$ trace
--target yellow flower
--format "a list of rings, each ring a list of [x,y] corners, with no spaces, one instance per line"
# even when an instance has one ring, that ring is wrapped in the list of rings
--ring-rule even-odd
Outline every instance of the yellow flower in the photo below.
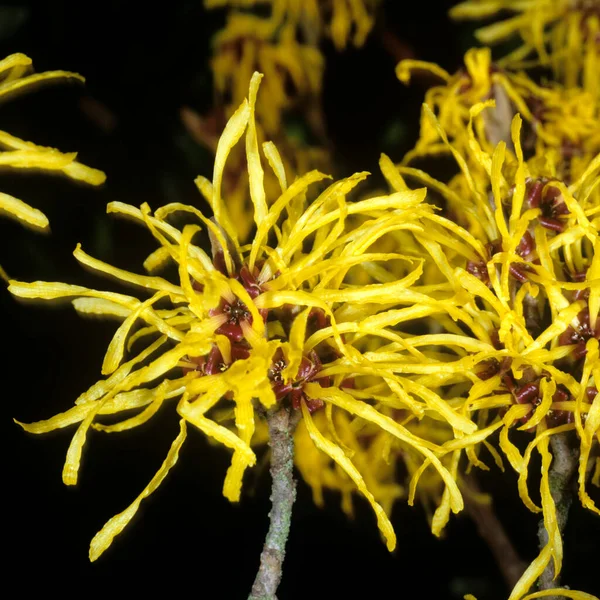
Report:
[[[140,209],[114,201],[107,210],[143,222],[161,245],[144,263],[151,273],[171,260],[177,265],[179,279],[175,284],[157,275],[137,275],[103,263],[77,248],[74,256],[86,266],[152,292],[147,300],[60,283],[12,281],[9,289],[16,297],[50,299],[75,297],[74,304],[79,312],[115,316],[122,319],[104,358],[102,373],[106,376],[78,398],[73,408],[46,421],[22,426],[29,432],[42,433],[73,424],[79,424],[67,454],[62,480],[69,485],[76,483],[82,450],[90,427],[112,433],[143,424],[166,402],[176,398],[181,429],[161,469],[126,511],[112,518],[92,540],[89,557],[95,561],[129,522],[143,499],[157,488],[175,463],[189,423],[234,452],[224,485],[223,494],[233,502],[239,499],[244,471],[257,460],[250,446],[256,423],[266,411],[281,403],[302,413],[304,427],[313,444],[344,471],[371,504],[390,551],[395,547],[395,535],[388,518],[338,439],[321,432],[322,423],[310,414],[328,406],[327,411],[348,413],[372,424],[422,455],[437,471],[445,483],[445,505],[455,513],[463,508],[462,498],[453,476],[437,456],[446,453],[437,444],[423,440],[385,413],[397,406],[421,415],[426,411],[449,420],[458,432],[474,433],[476,425],[423,386],[404,380],[383,364],[374,364],[359,348],[371,336],[393,342],[397,337],[392,328],[410,315],[441,313],[456,300],[442,302],[412,288],[423,272],[419,259],[404,279],[355,286],[345,282],[347,273],[367,261],[375,265],[408,258],[400,254],[371,252],[370,247],[391,230],[424,231],[421,220],[432,215],[432,208],[424,204],[424,191],[407,190],[351,203],[346,197],[368,174],[359,173],[331,184],[307,207],[304,199],[309,186],[327,177],[314,170],[288,184],[286,172],[272,143],[263,145],[263,153],[281,185],[281,195],[269,208],[265,199],[263,163],[257,141],[255,106],[261,75],[253,75],[248,96],[228,122],[217,147],[212,183],[200,176],[196,182],[215,215],[209,220],[195,207],[171,203],[152,213],[146,204]],[[249,183],[256,230],[251,242],[242,246],[222,193],[223,173],[230,151],[244,134]],[[186,213],[204,227],[211,239],[212,257],[193,242],[201,226],[187,224],[181,232],[167,221],[174,213]],[[97,416],[119,414],[134,408],[143,409],[137,415],[110,425],[95,422]],[[210,411],[228,407],[234,409],[234,429],[219,424]],[[143,350],[126,360],[125,355],[144,341]],[[370,217],[353,228],[349,216]],[[145,324],[134,332],[138,320]],[[171,375],[179,367],[184,374]]]
[[[359,471],[369,489],[386,514],[390,515],[394,502],[405,494],[403,488],[396,481],[396,466],[394,461],[385,459],[386,446],[394,439],[378,428],[372,435],[356,429],[356,421],[352,422],[346,413],[333,412],[328,404],[326,410],[315,413],[314,420],[319,429],[324,432],[324,436],[340,445]],[[340,492],[342,509],[350,518],[354,515],[352,495],[357,489],[353,482],[343,470],[315,447],[304,423],[301,422],[295,435],[295,463],[302,477],[312,489],[314,503],[321,508],[324,504],[323,495],[324,488]]]
[[[479,40],[486,45],[496,44],[517,34],[522,38],[524,44],[499,61],[499,65],[514,68],[533,66],[537,64],[551,66],[557,80],[569,87],[581,85],[592,94],[595,102],[600,101],[600,44],[598,36],[600,32],[600,13],[597,0],[530,0],[523,2],[516,0],[468,0],[452,8],[449,15],[457,19],[471,19],[486,18],[505,10],[516,13],[507,19],[481,28],[476,33]],[[537,54],[537,60],[527,60],[533,52]]]
[[[470,49],[465,56],[465,67],[452,76],[435,64],[413,60],[405,60],[399,63],[396,70],[398,78],[405,83],[410,82],[411,72],[418,69],[427,70],[444,81],[443,85],[433,87],[426,92],[425,104],[434,112],[445,134],[462,156],[469,157],[469,140],[467,125],[471,119],[484,151],[491,154],[499,141],[505,141],[512,151],[510,132],[507,127],[515,113],[519,113],[526,123],[523,142],[526,152],[533,152],[543,160],[553,163],[558,176],[570,181],[579,177],[589,162],[600,150],[600,107],[590,92],[576,87],[566,88],[558,84],[538,85],[524,73],[513,73],[500,69],[492,62],[490,48]],[[415,157],[449,153],[449,148],[423,108],[421,119],[420,137],[414,149],[402,161],[407,165]],[[490,99],[496,100],[495,110],[471,115],[471,107]],[[471,168],[476,169],[478,164],[470,164]]]
[[[345,47],[352,34],[356,47],[363,44],[373,24],[372,16],[379,0],[333,0],[329,2],[309,0],[205,0],[205,7],[210,8],[228,6],[239,9],[269,3],[272,8],[270,17],[260,17],[243,10],[232,10],[228,13],[225,28],[215,36],[212,65],[217,104],[225,104],[227,117],[243,102],[253,71],[265,73],[265,100],[257,109],[258,121],[270,137],[280,132],[284,112],[301,105],[305,113],[310,113],[311,104],[317,103],[321,92],[324,67],[324,59],[318,47],[322,30],[326,27],[339,50]]]
[[[305,98],[320,95],[324,65],[323,57],[316,47],[297,42],[295,29],[292,23],[269,20],[245,13],[233,12],[228,15],[226,27],[217,34],[213,42],[215,55],[212,61],[212,66],[217,103],[225,105],[228,118],[241,103],[245,97],[252,74],[257,70],[265,74],[265,101],[257,109],[257,117],[268,136],[272,136],[280,131],[284,111],[289,110]]]
[[[549,177],[556,178],[570,184],[581,178],[592,161],[600,151],[600,103],[594,103],[590,93],[579,88],[565,88],[560,85],[536,86],[533,102],[532,120],[529,115],[523,116],[531,125],[531,132],[524,136],[524,143],[529,145],[525,152],[529,167],[536,171],[543,172]],[[590,196],[590,204],[597,205],[600,200],[600,189]],[[528,158],[532,146],[534,146],[534,155]]]
[[[298,41],[299,17],[303,13],[300,5],[277,3],[270,18],[233,10],[228,13],[225,27],[213,39],[214,55],[211,62],[214,80],[216,113],[224,117],[223,122],[216,125],[219,132],[245,98],[252,75],[256,71],[264,73],[263,88],[263,100],[256,108],[256,126],[259,143],[269,138],[277,144],[277,152],[290,180],[314,168],[328,168],[328,156],[324,149],[309,146],[293,138],[283,123],[287,113],[300,110],[313,131],[320,137],[323,129],[320,111],[320,98],[325,60],[314,43]],[[247,193],[248,172],[243,148],[236,147],[232,149],[223,176],[223,190],[241,242],[247,241],[253,222],[253,208]],[[266,200],[269,205],[279,197],[281,188],[272,170],[266,170],[264,182]],[[251,6],[254,2],[235,2],[236,7]],[[209,9],[226,3],[207,3]]]
[[[503,460],[487,439],[499,430],[500,448],[519,475],[519,495],[532,512],[542,512],[549,537],[548,543],[509,596],[513,600],[523,596],[552,559],[558,574],[562,564],[562,543],[549,484],[549,469],[553,458],[548,444],[552,436],[575,430],[580,441],[579,495],[582,505],[600,515],[600,511],[585,488],[592,447],[600,443],[600,361],[598,351],[600,335],[600,221],[593,193],[600,180],[600,154],[593,159],[579,179],[569,185],[535,171],[525,162],[521,145],[521,119],[518,114],[512,121],[513,156],[501,140],[491,153],[483,149],[473,127],[473,118],[494,104],[490,101],[471,107],[465,157],[450,143],[439,122],[426,105],[423,111],[460,166],[463,184],[460,198],[450,187],[406,166],[387,171],[387,178],[397,192],[407,188],[400,174],[414,177],[444,196],[454,210],[468,214],[473,232],[439,216],[437,224],[447,230],[444,235],[428,227],[432,256],[457,294],[464,293],[464,302],[436,324],[444,331],[406,340],[408,344],[445,348],[431,354],[427,372],[420,361],[404,361],[396,367],[404,373],[423,374],[419,382],[431,389],[448,385],[447,402],[478,423],[478,430],[471,434],[457,433],[441,447],[453,455],[453,468],[464,450],[472,466],[487,468],[478,456],[480,443],[484,443],[500,467]],[[528,487],[528,471],[532,453],[537,450],[542,456],[541,508],[530,498]],[[534,435],[523,455],[509,438],[509,430],[516,425]],[[442,502],[437,512],[443,524],[447,519]],[[470,165],[477,165],[477,177],[472,171]]]
[[[0,153],[0,165],[18,169],[40,169],[52,171],[58,171],[71,178],[97,186],[105,181],[105,176],[102,172],[88,167],[76,161],[76,153],[62,153],[53,148],[44,147],[19,139],[4,131],[0,131],[0,145],[3,149]],[[9,99],[11,95],[25,91],[40,84],[69,80],[84,81],[83,77],[75,73],[63,71],[53,71],[36,74],[31,74],[32,62],[30,58],[22,54],[12,54],[0,62],[0,100]],[[48,218],[40,211],[6,193],[0,192],[0,208],[8,215],[32,227],[43,230],[49,226]]]
[[[254,226],[253,213],[254,209],[248,193],[248,171],[245,150],[240,144],[232,148],[225,165],[222,177],[222,187],[232,221],[241,243],[246,242]],[[257,140],[262,143],[269,161],[275,160],[280,163],[288,179],[293,180],[298,176],[313,169],[326,170],[330,163],[326,151],[322,148],[308,146],[281,131],[276,134],[277,145],[273,142],[264,145],[265,134],[258,121],[256,127]],[[226,122],[223,112],[218,110],[209,118],[202,118],[190,109],[186,109],[184,118],[190,132],[198,142],[204,145],[215,154],[217,149],[218,135],[214,141],[204,133],[210,121],[210,128],[220,132],[224,129]],[[276,173],[270,168],[264,174],[264,186],[267,205],[273,204],[281,194],[281,187]]]
[[[204,6],[208,9],[226,6],[245,8],[268,4],[273,8],[270,20],[275,28],[285,19],[297,30],[301,32],[310,44],[316,45],[323,32],[330,36],[338,50],[343,50],[351,39],[354,46],[359,47],[363,45],[374,24],[374,14],[380,0],[204,0]]]

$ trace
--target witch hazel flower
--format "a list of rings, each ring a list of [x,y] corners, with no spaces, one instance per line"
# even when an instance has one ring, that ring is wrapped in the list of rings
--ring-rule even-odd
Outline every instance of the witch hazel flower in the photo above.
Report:
[[[256,98],[262,76],[254,73],[247,98],[229,120],[218,143],[212,182],[200,176],[195,182],[213,210],[209,219],[196,207],[174,203],[153,211],[145,204],[138,208],[119,202],[110,203],[107,211],[140,222],[160,244],[144,263],[148,276],[130,273],[89,256],[78,246],[73,255],[85,266],[150,293],[148,299],[61,283],[11,281],[9,291],[17,297],[50,300],[70,297],[79,313],[118,317],[122,321],[109,345],[102,367],[104,377],[78,398],[74,407],[45,421],[21,425],[27,431],[39,434],[76,424],[63,471],[63,482],[75,485],[89,428],[111,433],[140,426],[155,415],[163,404],[172,404],[180,417],[180,431],[156,475],[130,506],[109,520],[91,542],[89,559],[96,560],[131,520],[142,501],[160,485],[176,462],[190,425],[233,453],[222,491],[231,502],[239,501],[244,473],[257,462],[251,443],[258,426],[269,412],[283,409],[297,414],[314,446],[340,467],[372,506],[389,550],[395,548],[395,535],[388,517],[365,483],[365,479],[339,443],[321,430],[324,420],[313,417],[323,410],[347,413],[372,424],[427,459],[446,484],[449,507],[456,513],[464,506],[455,479],[439,457],[445,453],[437,444],[423,440],[392,418],[377,397],[390,404],[408,404],[421,415],[427,405],[456,422],[461,429],[473,432],[477,426],[418,387],[413,398],[399,387],[400,376],[385,367],[377,368],[364,358],[361,345],[366,334],[386,337],[386,323],[397,323],[398,307],[422,302],[431,312],[442,311],[439,301],[411,288],[422,275],[422,261],[407,257],[412,265],[404,278],[353,284],[349,272],[408,259],[403,254],[370,250],[382,236],[399,229],[411,234],[424,229],[421,219],[433,211],[424,201],[425,190],[410,190],[350,202],[348,195],[369,174],[361,172],[323,187],[311,203],[307,199],[311,186],[324,183],[328,176],[313,170],[290,183],[276,147],[268,141],[259,148],[255,116]],[[244,136],[250,196],[254,209],[254,235],[249,243],[242,244],[220,188],[229,153]],[[268,206],[264,189],[264,158],[280,183],[281,195]],[[365,382],[376,378],[390,390],[370,399]],[[179,213],[198,222],[179,230],[168,221]],[[155,274],[169,262],[177,266],[177,282]],[[117,415],[137,408],[137,414],[111,424],[102,423],[103,415]],[[232,426],[225,426],[216,415],[223,407],[233,410]]]
[[[472,466],[488,469],[479,454],[483,444],[502,469],[504,460],[491,441],[498,435],[498,446],[518,475],[518,488],[521,499],[532,512],[542,512],[549,541],[512,591],[510,600],[522,598],[552,560],[555,574],[561,570],[563,550],[555,503],[550,492],[549,478],[553,455],[549,445],[552,437],[574,431],[579,451],[578,478],[580,504],[598,514],[598,508],[587,491],[590,472],[598,468],[597,451],[600,431],[598,386],[600,367],[598,360],[600,309],[600,230],[594,196],[600,173],[600,156],[595,157],[577,180],[568,183],[541,169],[538,160],[526,161],[521,143],[522,119],[516,114],[511,129],[512,152],[503,140],[488,151],[482,141],[483,132],[473,127],[476,116],[493,106],[493,100],[473,105],[466,130],[467,154],[459,152],[427,105],[423,111],[461,170],[449,184],[434,180],[420,171],[399,165],[387,177],[396,191],[406,188],[402,175],[414,178],[441,194],[451,207],[460,208],[461,221],[439,217],[436,223],[445,230],[445,236],[429,227],[428,235],[444,249],[430,245],[439,270],[457,294],[466,293],[463,303],[454,306],[447,319],[437,318],[438,332],[422,336],[420,342],[448,346],[431,357],[431,374],[425,382],[432,388],[445,386],[448,400],[479,424],[475,435],[457,434],[441,446],[453,454],[456,475],[462,451]],[[542,457],[541,506],[530,497],[529,469],[534,450]],[[524,453],[510,439],[515,427],[533,436]],[[403,372],[415,376],[424,372],[420,362],[403,361]],[[449,514],[442,501],[436,512],[444,524]],[[451,351],[454,345],[461,350],[454,357]]]

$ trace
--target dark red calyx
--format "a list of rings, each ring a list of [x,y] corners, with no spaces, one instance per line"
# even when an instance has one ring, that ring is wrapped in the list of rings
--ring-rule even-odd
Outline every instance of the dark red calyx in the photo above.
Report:
[[[488,255],[487,260],[472,261],[468,261],[466,267],[467,272],[475,276],[490,288],[491,284],[487,267],[487,262],[496,254],[503,250],[502,241],[500,239],[487,243],[486,248]],[[525,232],[516,250],[520,256],[527,260],[535,250],[535,241],[529,232]],[[509,272],[516,280],[522,283],[526,282],[528,278],[527,273],[533,272],[533,268],[527,264],[521,263],[511,263],[509,266]]]
[[[546,228],[558,232],[562,232],[565,227],[565,222],[559,218],[570,213],[564,201],[561,191],[556,187],[547,184],[553,180],[546,178],[539,178],[535,180],[531,179],[526,182],[526,201],[531,208],[538,208],[542,211],[538,220],[541,225]]]
[[[484,381],[489,379],[493,377],[499,373],[500,369],[500,363],[495,359],[491,359],[480,362],[478,366],[484,367],[479,371],[476,374],[479,379]]]
[[[548,180],[545,178],[540,178],[536,179],[528,179],[526,182],[525,199],[530,208],[538,208],[541,202],[543,189]]]
[[[248,294],[253,300],[257,297],[264,291],[257,279],[259,274],[260,265],[255,265],[253,272],[251,273],[247,265],[243,265],[240,270],[237,278],[242,284]],[[265,322],[266,322],[268,314],[268,309],[259,309],[259,313]]]
[[[313,308],[310,312],[308,317],[307,328],[314,332],[325,328],[331,326],[331,320],[329,316],[325,314],[323,310],[319,308]]]
[[[200,357],[188,357],[187,360],[196,365],[195,369],[188,368],[184,369],[184,374],[193,370],[199,371],[204,375],[214,375],[226,371],[231,365],[234,362],[248,358],[250,355],[249,347],[244,342],[237,344],[231,344],[231,362],[227,363],[224,359],[218,347],[213,345],[208,355]]]
[[[490,242],[485,246],[487,256],[474,261],[468,260],[466,266],[466,271],[479,279],[489,287],[491,286],[487,265],[488,261],[496,254],[502,251],[502,240],[498,239]]]
[[[305,383],[312,382],[318,383],[322,387],[329,387],[331,383],[330,377],[318,377],[319,372],[323,369],[320,359],[315,351],[311,351],[308,356],[303,356],[294,384],[294,389],[291,395],[292,406],[296,409],[299,409],[303,400],[311,414],[324,406],[324,402],[320,399],[310,399],[306,397],[303,390]]]
[[[472,261],[468,260],[466,266],[466,271],[480,280],[487,285],[490,285],[490,280],[486,262],[482,260],[478,261]]]
[[[331,325],[331,319],[321,308],[312,308],[309,312],[307,320],[306,331],[305,337],[308,338],[315,333]],[[300,307],[289,304],[284,305],[279,313],[279,319],[286,333],[290,331],[293,323],[301,311]]]
[[[240,342],[244,336],[241,323],[245,322],[251,326],[253,322],[253,317],[246,304],[238,298],[231,302],[222,298],[218,307],[210,311],[210,316],[221,315],[227,315],[227,321],[215,331],[218,333],[226,336],[233,342]],[[234,278],[241,283],[252,300],[262,293],[262,287],[257,283],[258,267],[255,267],[253,273],[246,265],[242,265],[239,269]],[[259,311],[260,316],[266,321],[268,311],[264,309]]]
[[[526,260],[533,253],[536,247],[535,241],[529,231],[526,231],[519,243],[516,249],[517,254]]]
[[[182,369],[185,376],[186,375],[191,372],[195,371],[199,371],[204,373],[204,368],[206,361],[206,356],[192,357],[187,356],[183,359],[194,365],[189,367],[185,367]]]
[[[513,278],[521,283],[525,283],[528,279],[528,273],[534,272],[531,266],[523,263],[511,263],[509,266],[509,272]]]
[[[228,318],[227,322],[218,329],[217,333],[228,336],[232,342],[239,342],[243,337],[241,322],[246,321],[252,325],[252,316],[245,303],[237,297],[232,303],[222,299],[218,307],[209,312],[210,316],[227,314]],[[236,265],[236,270],[231,277],[240,282],[252,300],[264,292],[257,279],[259,274],[260,264],[255,265],[252,273],[246,264],[240,266]],[[225,275],[229,275],[226,270],[223,251],[218,249],[213,251],[213,263],[216,269]],[[197,281],[192,281],[192,288],[199,292],[203,291],[204,285]],[[265,322],[268,315],[268,309],[259,309],[259,313]]]
[[[501,362],[494,358],[483,361],[477,366],[483,366],[482,370],[477,373],[477,377],[481,380],[487,380],[497,375],[506,376],[506,375],[510,369],[512,362],[512,358],[506,356]],[[512,378],[510,378],[511,385],[512,387]]]
[[[529,231],[526,231],[519,243],[516,249],[516,253],[524,259],[532,262],[539,263],[539,260],[533,256],[536,249],[535,241]],[[521,283],[525,283],[528,279],[528,274],[534,272],[533,267],[529,264],[513,262],[509,266],[509,272],[511,276]]]
[[[592,329],[590,320],[589,307],[585,307],[577,315],[578,324],[575,326],[569,325],[559,338],[559,345],[576,345],[573,357],[578,360],[587,354],[586,346],[587,341],[592,338],[600,339],[600,317],[596,319],[596,324],[595,329]]]
[[[565,223],[557,218],[552,217],[548,217],[541,215],[538,219],[539,223],[545,228],[559,233],[564,231],[565,227]]]
[[[509,368],[513,361],[510,357],[506,357],[503,362],[506,367],[501,373],[501,379],[502,383],[509,393],[512,393],[514,404],[527,404],[537,402],[539,398],[541,377],[530,367],[523,369],[521,377],[518,384]],[[518,421],[524,423],[529,419],[529,415],[527,415]]]
[[[257,281],[258,270],[255,266],[255,272],[256,273],[252,274],[249,269],[247,265],[243,265],[239,272],[239,279],[242,284],[244,288],[252,299],[256,298],[263,291]]]
[[[510,375],[505,375],[503,380],[506,386],[512,394],[516,404],[532,404],[532,409],[528,414],[518,420],[519,423],[524,424],[530,420],[533,414],[533,409],[541,404],[542,400],[541,387],[541,381],[549,376],[547,372],[544,372],[542,377],[538,377],[519,386],[516,386]],[[550,409],[546,415],[546,422],[548,426],[553,427],[574,422],[574,416],[572,411]],[[559,384],[552,398],[552,403],[565,402],[570,400],[571,396],[567,388],[563,385]],[[523,379],[531,378],[531,373],[525,373]]]
[[[249,358],[250,354],[250,348],[247,343],[248,342],[243,341],[242,343],[234,344],[231,345],[231,357],[232,363],[239,360],[243,360]]]
[[[311,399],[307,398],[304,392],[304,386],[309,382],[314,382],[318,383],[323,387],[329,387],[331,383],[330,377],[318,377],[319,372],[322,370],[322,365],[318,356],[314,350],[309,353],[308,356],[303,356],[296,375],[293,381],[287,382],[284,381],[281,374],[287,365],[286,361],[281,350],[277,350],[274,356],[273,362],[269,372],[269,377],[272,383],[272,388],[278,401],[288,398],[291,404],[294,409],[300,409],[302,402],[304,402],[310,413],[314,412],[324,406],[324,402],[319,399]]]
[[[565,278],[569,281],[576,283],[581,283],[586,281],[588,268],[586,267],[579,271],[572,272],[567,269],[564,269]],[[586,288],[575,290],[572,294],[573,301],[584,300],[588,300],[590,292],[590,288],[586,286]]]
[[[572,411],[564,410],[549,410],[546,419],[547,425],[550,427],[554,427],[574,422],[574,414]],[[552,398],[553,403],[560,402],[565,402],[570,400],[571,396],[566,387],[560,384]]]
[[[248,325],[252,325],[253,319],[248,307],[240,300],[237,297],[232,303],[222,299],[218,307],[209,311],[210,316],[226,315],[227,321],[217,329],[216,333],[227,336],[233,342],[240,342],[244,337],[242,323],[246,322]]]
[[[515,404],[530,404],[537,406],[541,402],[540,397],[540,377],[535,381],[528,382],[518,386],[516,385],[512,375],[507,373],[501,378],[505,386],[512,395]],[[533,407],[526,415],[518,419],[516,423],[523,424],[528,422],[531,417],[533,412]]]
[[[268,376],[271,382],[272,388],[278,402],[287,396],[291,392],[293,388],[292,384],[284,382],[282,375],[282,371],[286,368],[287,363],[280,348],[278,349],[275,354],[270,368],[268,372]]]
[[[488,286],[491,284],[487,267],[487,263],[493,255],[502,250],[502,244],[501,240],[494,240],[486,245],[487,256],[474,261],[470,260],[466,262],[466,271],[479,279]]]
[[[540,403],[540,381],[525,384],[514,389],[513,394],[514,399],[517,404],[526,404],[530,403],[536,405]]]
[[[319,399],[311,399],[307,398],[302,389],[298,388],[294,388],[290,393],[290,400],[293,408],[297,410],[301,408],[302,403],[304,403],[311,414],[323,408],[325,404],[323,400]]]
[[[204,368],[204,373],[207,375],[212,375],[217,374],[223,372],[230,366],[226,364],[220,351],[216,345],[212,347],[207,358]]]

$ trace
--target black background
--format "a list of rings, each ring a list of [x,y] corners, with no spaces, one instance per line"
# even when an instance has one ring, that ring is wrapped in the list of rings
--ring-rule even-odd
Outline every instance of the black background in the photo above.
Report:
[[[191,431],[178,463],[158,492],[144,502],[136,518],[98,563],[88,563],[88,543],[109,517],[127,507],[158,469],[179,426],[171,404],[145,426],[123,434],[89,433],[78,486],[71,490],[61,483],[62,465],[72,432],[65,430],[38,437],[24,433],[12,420],[34,421],[70,408],[75,398],[100,377],[101,360],[115,328],[112,323],[79,318],[70,307],[30,306],[17,302],[4,290],[0,294],[3,319],[2,412],[4,523],[5,581],[23,594],[59,594],[64,598],[188,593],[191,598],[245,598],[253,581],[267,525],[269,476],[265,468],[247,476],[241,504],[231,506],[220,494],[229,454],[210,446],[198,432]],[[32,56],[37,71],[64,69],[83,73],[88,85],[48,87],[0,106],[0,128],[34,142],[79,151],[82,162],[105,170],[109,180],[100,190],[45,175],[1,173],[0,188],[43,210],[51,219],[52,235],[36,235],[10,220],[0,219],[0,264],[17,280],[55,280],[108,289],[119,289],[81,269],[70,254],[78,241],[93,256],[141,273],[141,261],[155,247],[149,235],[140,228],[105,216],[105,204],[116,199],[136,205],[146,201],[155,207],[174,200],[201,205],[192,177],[212,174],[211,155],[191,142],[179,120],[179,109],[185,104],[202,113],[211,106],[210,37],[222,25],[223,12],[205,13],[199,0],[173,0],[161,3],[56,0],[52,2],[3,4],[0,8],[0,43],[2,56],[18,51]],[[398,537],[398,549],[390,555],[382,543],[368,505],[357,499],[357,517],[351,522],[340,512],[338,496],[329,494],[325,511],[314,507],[307,486],[300,482],[279,598],[285,600],[331,598],[460,598],[469,591],[482,600],[505,599],[507,593],[491,555],[467,517],[453,517],[443,540],[436,540],[429,532],[422,508],[397,503],[392,518]],[[338,176],[366,168],[375,174],[381,149],[398,161],[416,139],[423,86],[405,87],[394,76],[395,61],[381,40],[392,35],[417,56],[455,71],[466,48],[472,43],[471,26],[451,24],[445,14],[451,2],[386,1],[384,15],[364,48],[338,54],[327,42],[324,105]],[[566,537],[565,584],[598,593],[599,521],[575,504]],[[537,517],[528,512],[517,497],[514,475],[483,475],[481,484],[495,494],[497,510],[523,558],[535,558]],[[81,110],[91,98],[104,104],[115,118],[115,128],[105,132]]]

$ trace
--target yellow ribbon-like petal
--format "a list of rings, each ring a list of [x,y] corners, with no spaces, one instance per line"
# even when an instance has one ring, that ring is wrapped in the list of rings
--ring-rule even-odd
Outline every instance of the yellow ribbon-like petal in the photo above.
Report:
[[[186,424],[184,419],[180,419],[180,432],[173,442],[165,460],[160,468],[148,485],[127,509],[111,518],[94,537],[90,544],[89,557],[92,562],[98,559],[101,555],[112,543],[115,537],[121,533],[134,516],[138,509],[142,501],[155,491],[160,485],[178,460],[180,450],[186,438]]]
[[[375,500],[372,494],[367,488],[363,478],[347,456],[346,456],[341,448],[323,436],[315,425],[309,411],[303,401],[302,406],[302,412],[305,425],[310,436],[316,446],[338,464],[351,479],[355,484],[360,492],[366,497],[375,512],[379,527],[387,542],[387,547],[390,552],[394,550],[396,545],[396,537],[392,526],[387,516],[382,508]]]

